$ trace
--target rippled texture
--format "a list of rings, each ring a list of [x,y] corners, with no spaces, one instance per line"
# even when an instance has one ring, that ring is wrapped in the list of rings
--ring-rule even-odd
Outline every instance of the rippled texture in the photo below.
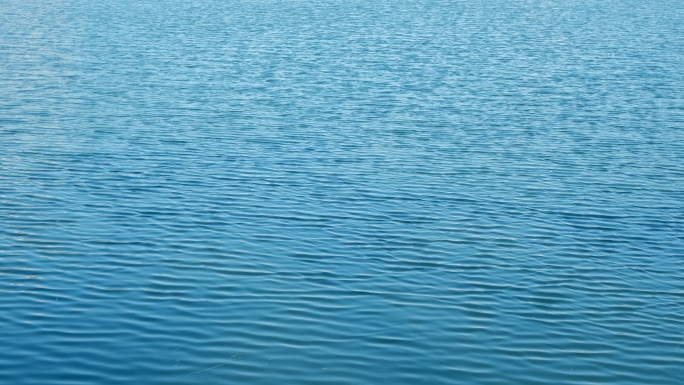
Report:
[[[35,384],[682,384],[684,373],[684,15],[681,1],[571,1],[203,0],[0,0],[0,384]]]

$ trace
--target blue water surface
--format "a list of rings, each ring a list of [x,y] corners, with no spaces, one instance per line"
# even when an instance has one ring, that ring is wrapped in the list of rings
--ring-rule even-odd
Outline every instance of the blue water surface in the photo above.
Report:
[[[683,384],[684,377],[684,6],[676,0],[462,0],[0,0],[0,385],[111,384]]]

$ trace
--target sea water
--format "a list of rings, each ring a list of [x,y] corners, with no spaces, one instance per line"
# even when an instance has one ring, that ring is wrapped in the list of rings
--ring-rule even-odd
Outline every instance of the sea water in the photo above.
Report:
[[[0,384],[127,384],[680,384],[684,383],[684,11],[680,1],[516,0],[139,0],[0,0]]]

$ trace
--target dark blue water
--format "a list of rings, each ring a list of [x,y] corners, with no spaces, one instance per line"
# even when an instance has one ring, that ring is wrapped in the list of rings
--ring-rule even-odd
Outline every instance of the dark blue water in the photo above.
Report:
[[[683,384],[684,371],[684,9],[680,1],[510,0],[475,1],[297,0],[0,0],[0,384]]]

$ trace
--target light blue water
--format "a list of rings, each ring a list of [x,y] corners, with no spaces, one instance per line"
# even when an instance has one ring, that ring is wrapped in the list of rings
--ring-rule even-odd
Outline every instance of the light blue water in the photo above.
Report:
[[[473,1],[121,0],[0,0],[0,384],[683,384],[684,367],[684,9],[680,1],[510,0]]]

